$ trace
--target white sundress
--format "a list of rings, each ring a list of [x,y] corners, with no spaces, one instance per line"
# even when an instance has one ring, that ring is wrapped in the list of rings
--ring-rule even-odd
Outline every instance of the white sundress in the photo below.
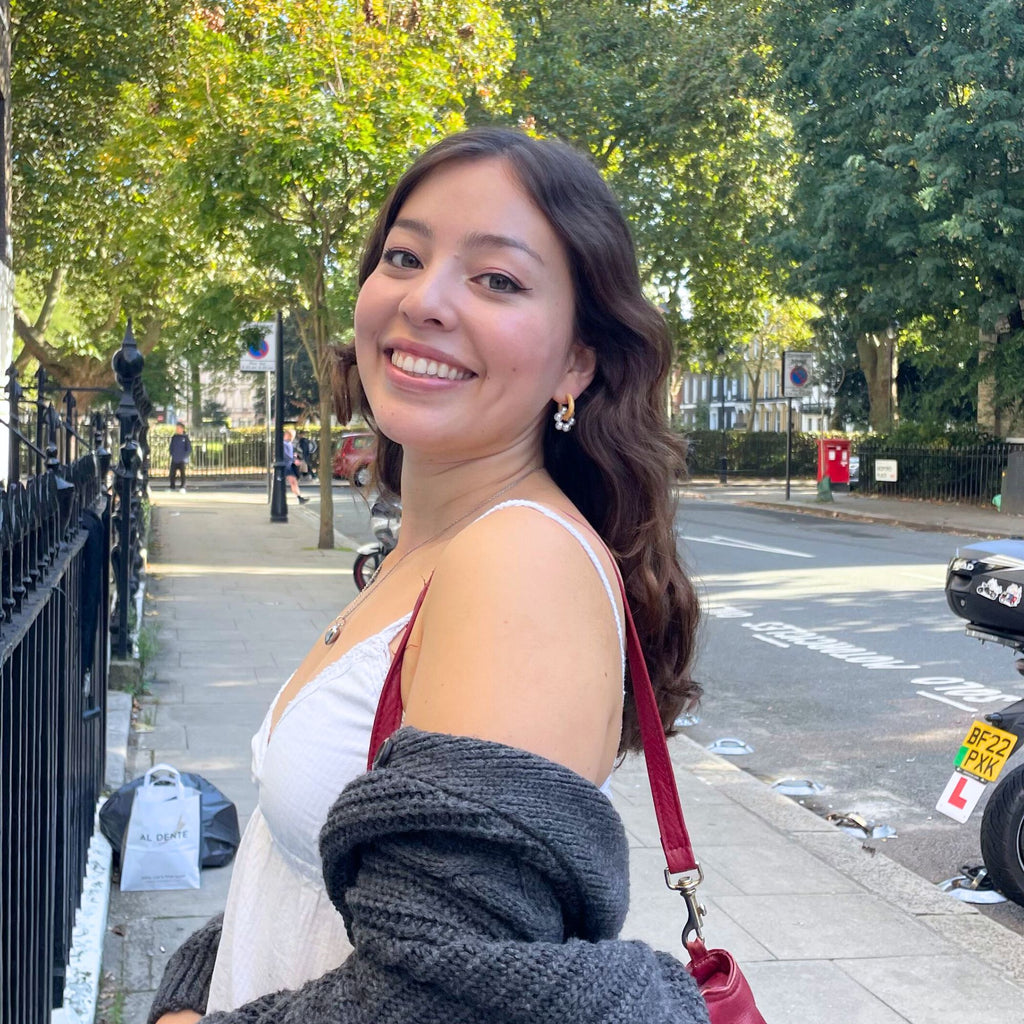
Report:
[[[268,993],[297,987],[339,966],[351,951],[342,918],[331,903],[322,880],[318,838],[330,807],[347,784],[365,771],[370,734],[380,694],[392,659],[391,644],[410,619],[408,615],[355,645],[306,684],[285,708],[270,737],[272,715],[282,687],[252,741],[252,772],[259,789],[258,804],[246,828],[235,858],[207,1011],[231,1010]],[[575,524],[545,506],[515,499],[495,506],[480,518],[506,507],[530,507],[564,526],[582,545],[601,578],[613,607],[624,665],[625,654],[623,626],[609,578],[588,540]]]

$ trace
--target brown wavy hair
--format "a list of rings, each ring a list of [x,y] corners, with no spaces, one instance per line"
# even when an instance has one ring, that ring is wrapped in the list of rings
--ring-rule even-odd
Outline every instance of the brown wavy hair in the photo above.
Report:
[[[685,475],[685,441],[669,429],[666,413],[666,387],[672,348],[664,319],[643,295],[631,233],[615,198],[591,161],[563,143],[533,138],[513,129],[477,127],[446,138],[422,154],[396,184],[381,210],[363,251],[358,278],[360,286],[379,264],[386,237],[411,191],[436,168],[454,162],[500,157],[557,234],[566,251],[575,288],[575,335],[597,353],[595,377],[576,403],[576,425],[570,433],[559,433],[548,416],[543,441],[545,469],[608,545],[620,567],[667,734],[679,713],[697,701],[701,690],[690,674],[700,613],[694,588],[679,562],[675,539],[673,484]],[[378,434],[377,477],[383,491],[399,496],[403,449],[377,431],[364,394],[357,395],[363,412]],[[640,734],[633,700],[625,703],[621,751],[641,749]],[[339,384],[344,381],[353,355],[349,351],[339,355]]]

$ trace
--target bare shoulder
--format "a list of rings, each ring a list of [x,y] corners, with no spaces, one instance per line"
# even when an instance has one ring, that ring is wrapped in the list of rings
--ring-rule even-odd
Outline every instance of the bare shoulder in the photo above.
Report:
[[[414,676],[409,682],[406,721],[421,728],[490,739],[529,749],[565,764],[596,782],[604,780],[616,753],[622,696],[622,662],[614,611],[605,585],[582,543],[563,524],[530,507],[509,506],[484,517],[460,533],[439,558],[424,607]],[[620,605],[610,558],[588,528],[572,523],[596,554],[611,582],[613,600]]]

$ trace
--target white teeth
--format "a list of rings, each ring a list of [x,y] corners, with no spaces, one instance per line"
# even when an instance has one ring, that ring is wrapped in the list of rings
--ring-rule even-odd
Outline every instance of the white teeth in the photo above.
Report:
[[[404,372],[412,375],[434,377],[441,379],[455,380],[468,379],[472,374],[444,363],[393,351],[391,358],[392,364]]]

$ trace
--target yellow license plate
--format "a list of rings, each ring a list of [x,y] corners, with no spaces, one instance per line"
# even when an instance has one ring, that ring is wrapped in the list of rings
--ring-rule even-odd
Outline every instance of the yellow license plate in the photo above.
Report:
[[[1012,752],[1017,741],[1017,736],[987,723],[975,720],[970,728],[957,755],[955,767],[987,784],[995,781]]]

